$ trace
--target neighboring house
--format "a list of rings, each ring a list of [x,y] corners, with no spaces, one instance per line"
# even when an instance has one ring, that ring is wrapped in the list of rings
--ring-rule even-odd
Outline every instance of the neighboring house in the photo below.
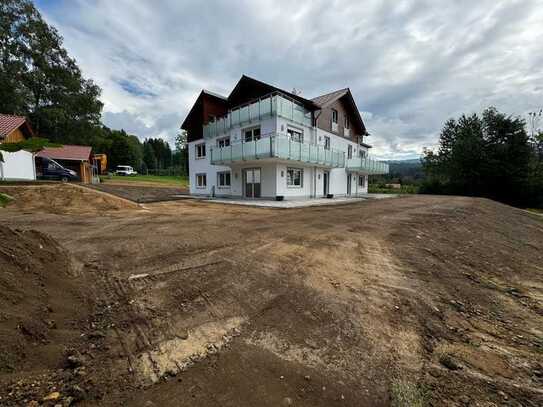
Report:
[[[54,161],[47,164],[48,165],[55,165],[55,161],[63,167],[75,171],[79,177],[81,182],[86,183],[91,183],[93,178],[91,163],[91,156],[92,148],[88,146],[68,145],[64,145],[60,147],[45,147],[36,154],[36,158],[39,163],[39,158],[47,158]],[[43,168],[38,165],[38,177],[43,172]]]
[[[332,194],[336,196],[350,196],[367,193],[368,175],[388,173],[388,165],[369,158],[368,153],[371,146],[366,143],[368,133],[349,89],[343,89],[311,99],[307,99],[243,75],[227,98],[203,89],[181,127],[188,132],[190,189],[191,194],[274,199],[280,197],[287,199],[323,197]]]
[[[25,117],[21,116],[10,115],[4,114],[0,114],[0,143],[13,143],[21,141],[34,136],[33,131],[28,121]]]
[[[16,143],[24,140],[33,136],[33,131],[29,123],[25,117],[12,115],[0,114],[0,151],[2,158],[0,161],[0,180],[36,180],[36,173],[34,160],[32,152],[22,150],[15,152],[1,151],[1,144]]]

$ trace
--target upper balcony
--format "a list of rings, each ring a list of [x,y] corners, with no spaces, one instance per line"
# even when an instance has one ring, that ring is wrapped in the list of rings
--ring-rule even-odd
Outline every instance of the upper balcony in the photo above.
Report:
[[[310,144],[293,141],[289,137],[282,135],[274,134],[255,141],[235,144],[225,147],[215,147],[211,148],[211,163],[215,165],[229,165],[246,161],[265,160],[292,161],[309,164],[316,166],[330,168],[340,168],[345,167],[345,152],[330,149],[326,149],[321,145]]]
[[[297,102],[279,93],[273,93],[251,103],[237,107],[229,111],[227,115],[214,120],[203,127],[204,138],[209,139],[220,135],[230,130],[231,128],[261,121],[263,119],[276,116],[281,116],[295,123],[307,126],[312,126],[312,113]]]
[[[389,165],[386,163],[365,157],[357,157],[357,158],[346,159],[346,166],[347,170],[365,173],[369,175],[387,174],[389,171]]]

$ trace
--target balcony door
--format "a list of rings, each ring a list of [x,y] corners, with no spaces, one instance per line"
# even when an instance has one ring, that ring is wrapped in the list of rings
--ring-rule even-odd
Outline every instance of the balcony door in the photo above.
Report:
[[[252,168],[250,169],[244,169],[243,171],[244,193],[244,197],[252,199],[261,197],[261,168]]]
[[[324,171],[323,174],[323,195],[326,196],[329,194],[329,173],[328,171]]]

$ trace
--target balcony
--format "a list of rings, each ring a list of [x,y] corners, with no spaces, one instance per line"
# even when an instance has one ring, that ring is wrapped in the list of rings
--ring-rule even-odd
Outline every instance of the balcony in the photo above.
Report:
[[[266,160],[288,160],[315,165],[315,166],[331,168],[340,168],[345,167],[345,153],[341,151],[324,149],[325,146],[296,142],[285,136],[274,134],[256,141],[251,142],[234,144],[226,147],[215,147],[211,149],[211,163],[215,165],[228,165],[245,161]]]
[[[368,158],[364,157],[356,157],[358,158],[346,159],[346,166],[347,170],[352,171],[365,173],[369,175],[387,174],[389,171],[389,165],[386,163]]]
[[[203,134],[205,139],[210,139],[225,133],[232,128],[258,122],[266,118],[279,116],[301,125],[312,126],[312,113],[298,103],[279,93],[275,93],[264,97],[247,105],[243,105],[229,111],[227,115],[222,117],[217,118],[203,127]]]

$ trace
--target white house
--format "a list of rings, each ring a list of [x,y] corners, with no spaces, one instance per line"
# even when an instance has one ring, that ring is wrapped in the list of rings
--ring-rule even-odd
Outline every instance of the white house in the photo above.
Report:
[[[244,198],[289,199],[302,199],[329,196],[354,196],[367,193],[367,175],[388,173],[388,165],[369,158],[370,145],[365,142],[368,133],[349,89],[343,89],[311,99],[306,99],[243,75],[227,98],[205,90],[201,92],[182,125],[188,134],[190,194]]]

